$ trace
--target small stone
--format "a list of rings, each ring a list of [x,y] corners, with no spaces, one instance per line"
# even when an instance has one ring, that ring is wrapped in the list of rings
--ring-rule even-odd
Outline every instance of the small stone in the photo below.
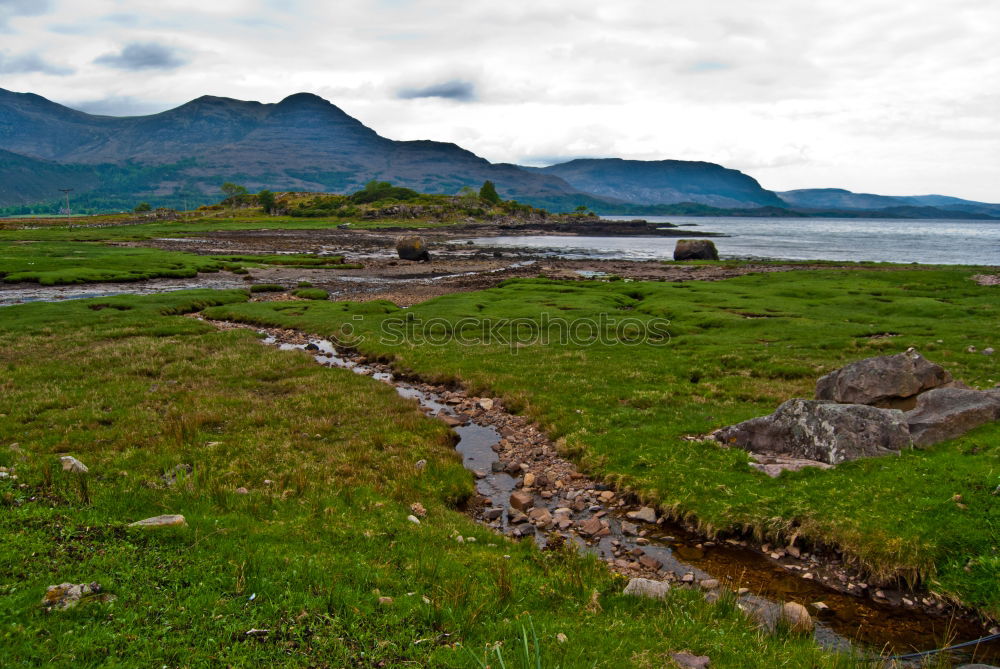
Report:
[[[490,521],[499,519],[503,513],[503,508],[499,507],[495,507],[485,510],[483,516],[486,520]]]
[[[414,524],[420,525],[421,523],[419,519],[416,516],[412,515],[408,515],[407,518],[408,521]]]
[[[129,527],[149,528],[168,527],[182,527],[187,525],[184,515],[160,515],[131,523]]]
[[[537,525],[543,528],[547,528],[553,524],[552,516],[548,509],[542,508],[536,508],[531,510],[528,514],[529,519]]]
[[[795,602],[786,602],[782,608],[780,616],[780,620],[787,624],[793,633],[802,634],[808,634],[812,632],[814,624],[808,610],[802,605]]]
[[[578,529],[581,534],[590,535],[595,535],[604,527],[599,518],[592,517],[579,523],[578,524]]]
[[[626,521],[621,522],[621,529],[624,534],[629,535],[636,535],[638,530],[636,525]]]
[[[982,353],[985,355],[993,355],[995,351],[992,347],[988,347],[984,349],[983,349]]]
[[[785,549],[787,554],[792,557],[796,559],[801,559],[801,552],[796,546],[790,546]]]
[[[681,578],[681,582],[686,583],[693,583],[695,579],[694,573],[690,572],[686,572]]]
[[[382,596],[377,599],[380,606],[391,606],[394,601],[392,597]]]
[[[245,487],[240,487],[235,490],[236,495],[237,494],[242,495],[247,495],[249,494],[249,490]]]
[[[974,346],[971,345],[967,347],[966,352],[971,353],[976,353],[978,349]]]
[[[643,555],[639,558],[639,562],[642,566],[652,570],[659,570],[663,563],[648,555]]]
[[[523,512],[525,511],[533,505],[534,501],[533,495],[522,490],[518,490],[511,494],[509,500],[509,505],[513,508]]]
[[[60,459],[63,471],[80,474],[89,472],[88,467],[74,457],[70,456],[62,456]]]
[[[556,636],[557,641],[560,643],[565,643],[569,640],[566,634],[560,632]]]
[[[697,656],[687,652],[681,652],[679,653],[671,653],[671,657],[677,666],[683,669],[708,669],[710,666],[710,658],[707,656]]]
[[[599,496],[602,502],[607,503],[611,501],[615,497],[615,493],[612,491],[602,491]]]
[[[806,572],[808,573],[803,574],[802,578],[806,580],[813,580],[814,578],[814,574],[810,572]]]
[[[670,590],[670,585],[666,582],[643,578],[631,578],[623,591],[623,594],[658,599],[664,599]]]
[[[483,479],[487,477],[487,473],[485,471],[479,470],[473,470],[473,473],[476,479]]]
[[[531,487],[535,484],[536,475],[530,472],[524,475],[523,483],[524,487]]]
[[[421,503],[417,502],[411,503],[410,509],[415,516],[420,517],[425,517],[428,513]]]
[[[719,581],[716,579],[703,579],[699,584],[702,589],[707,590],[713,590],[719,588]]]
[[[478,404],[480,408],[486,411],[491,411],[494,407],[494,400],[489,398],[483,398],[479,400]]]
[[[547,500],[552,498],[554,495],[554,493],[550,491],[544,491],[540,493],[540,494],[542,498]]]
[[[743,596],[749,594],[750,590],[751,589],[744,587],[742,587],[737,590],[737,595],[739,596]]]
[[[422,470],[426,467],[427,463],[428,462],[424,459],[419,459],[421,460],[416,461],[415,465],[414,465],[416,469],[421,470]]]
[[[626,514],[629,519],[650,523],[655,523],[657,519],[655,510],[650,507],[643,507],[637,511],[633,511]]]

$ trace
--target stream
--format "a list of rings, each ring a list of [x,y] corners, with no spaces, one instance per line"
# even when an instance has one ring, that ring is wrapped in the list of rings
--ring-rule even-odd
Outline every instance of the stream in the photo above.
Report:
[[[392,385],[402,397],[414,399],[425,413],[446,421],[458,435],[457,447],[466,468],[473,472],[482,504],[470,511],[477,520],[513,538],[530,537],[542,548],[550,541],[571,541],[582,550],[594,553],[620,573],[669,581],[677,586],[702,587],[709,599],[718,598],[719,587],[737,592],[739,607],[766,626],[774,623],[784,602],[793,601],[806,606],[815,621],[814,638],[824,649],[860,652],[882,665],[878,658],[937,648],[986,636],[989,632],[975,620],[925,595],[878,589],[851,576],[845,568],[824,569],[840,561],[791,548],[775,550],[732,539],[711,541],[677,522],[671,521],[577,472],[573,464],[560,458],[546,437],[522,417],[503,411],[499,399],[472,398],[459,391],[396,377],[388,365],[370,362],[356,354],[338,352],[330,341],[306,337],[293,331],[268,330],[216,321],[221,328],[248,327],[265,337],[262,343],[286,350],[305,350],[324,366],[344,368]],[[1000,643],[994,642],[950,652],[946,658],[956,663],[1000,660]],[[527,515],[511,507],[513,492],[531,495]],[[922,666],[913,662],[898,662],[891,666]]]

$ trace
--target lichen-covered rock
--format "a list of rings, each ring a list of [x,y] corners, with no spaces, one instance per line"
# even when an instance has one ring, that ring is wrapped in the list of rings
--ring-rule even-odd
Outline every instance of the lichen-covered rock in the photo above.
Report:
[[[415,236],[401,236],[396,239],[396,249],[400,259],[414,261],[426,261],[430,259],[429,253],[425,242],[421,237]]]
[[[63,610],[72,608],[81,603],[92,601],[112,601],[115,597],[107,593],[102,593],[102,588],[99,583],[93,582],[86,584],[80,584],[64,583],[48,587],[41,603],[42,607],[48,610]]]
[[[942,367],[927,360],[914,349],[899,354],[869,358],[852,363],[821,377],[816,383],[816,399],[851,404],[863,404],[889,408],[912,409],[915,395],[953,382],[952,375]]]
[[[913,443],[918,446],[927,446],[960,436],[973,429],[989,422],[1000,420],[1000,394],[969,389],[955,388],[936,388],[918,396],[916,406],[912,411],[906,413],[906,418]]]
[[[792,399],[780,405],[773,414],[749,420],[720,430],[714,436],[723,444],[739,447],[752,452],[786,456],[822,462],[833,465],[849,460],[893,454],[910,445],[909,427],[901,411],[856,404],[841,404],[831,401]]]
[[[677,240],[673,255],[674,261],[693,260],[719,260],[718,252],[712,240],[702,239],[696,240]]]

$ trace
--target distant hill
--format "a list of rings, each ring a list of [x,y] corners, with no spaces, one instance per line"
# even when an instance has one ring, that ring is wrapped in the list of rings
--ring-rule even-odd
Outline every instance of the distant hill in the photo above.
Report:
[[[959,218],[974,218],[978,216],[1000,216],[1000,204],[991,204],[938,195],[912,196],[891,196],[857,193],[842,189],[826,188],[822,189],[802,189],[776,193],[783,201],[794,208],[804,209],[881,210],[904,217],[918,217],[922,218],[945,217],[955,215]]]
[[[21,205],[39,201],[52,200],[60,197],[59,188],[69,188],[83,192],[95,189],[100,184],[100,175],[90,166],[69,166],[30,158],[9,152],[0,150],[0,202],[8,205]]]
[[[674,160],[644,161],[608,158],[604,159],[579,159],[542,168],[528,168],[536,172],[560,177],[578,190],[634,204],[645,205],[696,203],[719,208],[736,208],[772,206],[782,207],[786,204],[774,193],[765,189],[753,178],[741,172],[712,163]]]

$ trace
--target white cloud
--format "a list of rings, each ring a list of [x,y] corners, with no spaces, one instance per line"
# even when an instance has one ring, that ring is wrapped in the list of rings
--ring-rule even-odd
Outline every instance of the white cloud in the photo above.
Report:
[[[45,12],[25,0],[0,0],[0,25],[8,24],[3,46],[11,53],[33,53],[44,63],[72,63],[77,71],[73,77],[51,77],[43,71],[5,72],[0,86],[35,92],[65,103],[101,100],[104,112],[176,105],[205,93],[274,102],[297,90],[319,93],[389,138],[452,140],[494,161],[536,161],[543,157],[608,156],[710,160],[745,169],[771,189],[836,186],[871,192],[900,193],[939,192],[1000,202],[1000,136],[996,129],[1000,100],[991,83],[1000,80],[1000,4],[992,0],[869,0],[864,3],[722,0],[696,4],[582,0],[488,2],[431,0],[360,0],[350,3],[262,0],[133,0],[125,6],[116,0],[57,1]],[[104,54],[122,53],[123,44],[168,45],[188,61],[170,69],[116,70],[93,63]],[[398,98],[400,91],[429,92],[443,96]],[[464,90],[433,89],[451,82],[465,83]]]

